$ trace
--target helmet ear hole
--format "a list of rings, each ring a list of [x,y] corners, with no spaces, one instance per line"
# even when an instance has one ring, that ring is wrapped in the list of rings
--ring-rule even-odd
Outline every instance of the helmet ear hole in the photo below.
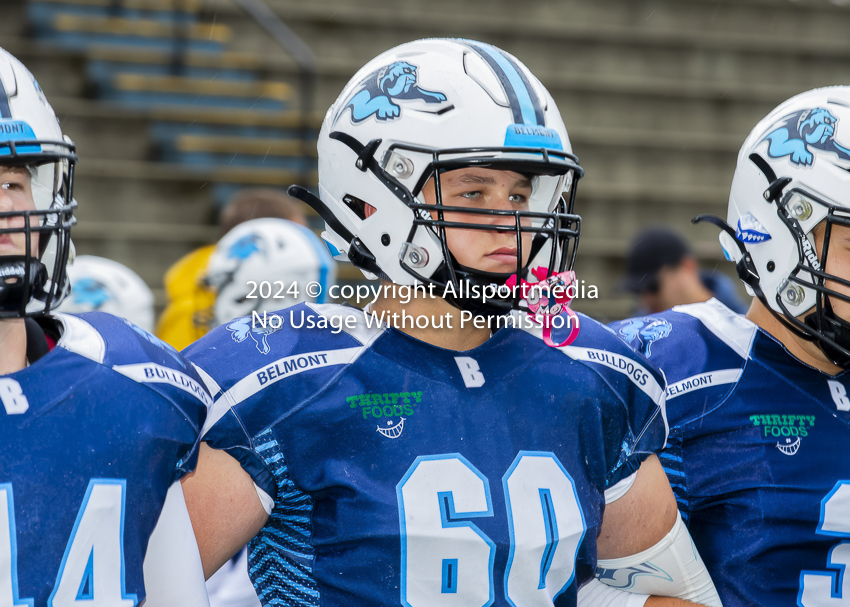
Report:
[[[362,220],[364,220],[372,214],[375,210],[373,206],[358,198],[347,193],[342,199],[344,204],[351,210]],[[367,212],[367,205],[372,210]]]

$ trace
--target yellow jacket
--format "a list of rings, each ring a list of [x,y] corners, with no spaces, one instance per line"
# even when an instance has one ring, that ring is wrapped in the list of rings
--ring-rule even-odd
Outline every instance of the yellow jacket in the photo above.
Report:
[[[207,333],[214,316],[215,293],[204,286],[203,279],[206,273],[209,259],[215,249],[215,245],[209,245],[200,248],[186,255],[179,260],[166,272],[164,280],[168,304],[160,318],[156,330],[156,335],[180,351]]]

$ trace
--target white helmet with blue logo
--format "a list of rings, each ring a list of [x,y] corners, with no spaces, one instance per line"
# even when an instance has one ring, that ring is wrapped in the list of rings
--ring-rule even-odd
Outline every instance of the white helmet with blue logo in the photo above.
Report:
[[[245,222],[232,229],[219,242],[209,260],[204,282],[215,291],[214,327],[239,317],[249,316],[254,312],[267,314],[302,302],[324,303],[327,299],[328,289],[336,281],[335,265],[320,239],[306,227],[284,219],[264,218]]]
[[[66,264],[71,253],[70,230],[74,223],[73,181],[76,158],[73,143],[63,135],[53,110],[35,79],[25,66],[5,50],[0,49],[0,166],[28,167],[35,210],[0,208],[0,236],[9,235],[34,245],[24,247],[22,254],[0,255],[0,317],[18,317],[45,313],[56,307],[69,292]]]
[[[445,228],[457,226],[443,220],[443,212],[453,208],[441,205],[438,176],[444,171],[472,166],[509,170],[533,176],[533,188],[528,211],[463,210],[482,217],[482,223],[460,223],[466,229],[493,229],[484,216],[508,213],[517,223],[502,229],[517,233],[518,260],[536,258],[543,249],[551,273],[572,268],[579,230],[579,218],[572,214],[576,182],[583,173],[571,149],[567,133],[553,98],[532,73],[513,56],[491,45],[460,39],[427,39],[404,44],[379,55],[357,72],[328,111],[319,134],[319,197],[295,186],[289,192],[314,207],[327,222],[323,237],[335,258],[353,263],[371,278],[377,276],[402,285],[431,284],[441,287],[464,280],[485,284],[504,283],[510,275],[489,274],[461,266],[453,258],[445,241]],[[420,194],[425,183],[434,176],[437,187],[437,213],[429,213]],[[519,297],[497,297],[489,302],[499,313],[519,305]],[[534,233],[531,255],[523,255],[519,230]],[[474,301],[451,301],[460,308],[475,309]],[[524,278],[530,262],[516,270]]]
[[[123,318],[150,333],[154,331],[154,295],[142,278],[129,268],[120,263],[110,259],[91,255],[80,255],[68,267],[68,273],[71,284],[71,293],[58,308],[57,312],[70,313],[81,313],[93,311],[100,311]]]
[[[842,366],[850,366],[850,324],[834,315],[827,295],[849,299],[824,285],[826,279],[850,284],[838,277],[828,275],[823,272],[832,225],[850,226],[850,86],[837,86],[812,90],[793,97],[776,108],[753,129],[740,151],[730,194],[728,217],[729,229],[719,237],[726,257],[738,262],[738,270],[750,293],[762,300],[792,332],[806,339],[816,340],[828,356]],[[824,221],[825,239],[823,258],[817,253],[813,229]],[[797,318],[812,311],[803,321]]]

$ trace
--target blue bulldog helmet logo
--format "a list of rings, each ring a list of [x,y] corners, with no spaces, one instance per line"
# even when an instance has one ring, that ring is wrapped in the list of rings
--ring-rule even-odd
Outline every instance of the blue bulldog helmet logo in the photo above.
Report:
[[[667,320],[661,319],[643,318],[641,319],[631,319],[628,323],[619,329],[619,334],[634,348],[647,357],[651,357],[651,344],[668,336],[672,330],[672,326]]]
[[[382,121],[398,118],[401,114],[401,108],[397,101],[422,100],[426,103],[438,103],[448,100],[443,93],[424,90],[417,86],[417,67],[406,62],[400,61],[375,71],[362,81],[356,92],[346,101],[334,122],[350,107],[352,123],[357,124],[373,116]]]
[[[242,237],[236,242],[232,244],[227,253],[228,259],[233,259],[244,260],[256,253],[265,253],[262,238],[259,234],[251,233]]]
[[[850,150],[837,143],[834,138],[836,126],[838,122],[837,118],[824,108],[816,108],[808,110],[801,110],[783,118],[778,127],[769,133],[764,139],[770,142],[768,153],[772,158],[780,158],[790,156],[789,160],[795,165],[810,166],[814,163],[813,150],[835,153],[841,159],[850,160]]]
[[[260,353],[264,355],[270,353],[270,347],[267,341],[267,335],[275,332],[279,328],[273,328],[269,326],[264,327],[260,326],[252,326],[251,317],[243,317],[235,320],[227,325],[226,329],[231,332],[232,339],[238,343],[242,343],[250,336]]]
[[[89,305],[94,309],[99,309],[108,301],[113,298],[111,293],[103,283],[91,278],[83,278],[73,284],[72,289],[72,301],[77,304],[85,304]]]

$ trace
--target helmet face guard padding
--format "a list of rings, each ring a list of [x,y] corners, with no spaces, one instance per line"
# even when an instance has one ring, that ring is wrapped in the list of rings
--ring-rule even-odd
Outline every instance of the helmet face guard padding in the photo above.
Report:
[[[514,272],[524,278],[542,249],[551,273],[572,268],[581,220],[572,213],[577,181],[583,173],[570,149],[568,138],[552,98],[520,62],[492,46],[457,40],[426,40],[405,44],[374,59],[355,76],[326,115],[319,141],[320,178],[318,199],[302,188],[294,187],[289,193],[313,206],[326,221],[325,239],[336,259],[352,262],[371,278],[378,277],[402,285],[436,285],[441,296],[449,284],[457,294],[461,282],[468,280],[481,285],[503,285]],[[527,211],[444,206],[439,175],[467,166],[518,172],[537,182]],[[513,273],[496,275],[460,266],[447,247],[446,231],[452,229],[484,230],[516,233],[518,264]],[[402,65],[429,98],[408,103],[401,97],[372,98],[397,103],[398,116],[381,119],[352,108],[353,101],[375,93],[368,88],[373,74],[386,74],[384,67]],[[522,118],[518,109],[500,97],[502,86],[480,58],[484,46],[488,56],[500,56],[527,83],[526,101],[533,98],[537,115],[529,110]],[[485,302],[447,298],[455,305],[480,314],[501,313],[521,305],[519,292],[507,297],[503,294]],[[420,197],[424,185],[433,177],[437,204],[426,204]],[[445,221],[445,212],[488,218],[489,222]],[[532,233],[531,251],[524,250],[522,235]],[[511,216],[496,227],[491,220],[497,216]],[[527,126],[516,121],[537,119],[536,126]],[[368,217],[363,210],[367,204],[375,209]]]
[[[65,265],[73,249],[70,239],[70,229],[75,223],[73,212],[76,206],[73,196],[74,171],[77,158],[74,144],[62,134],[54,113],[34,78],[24,66],[6,51],[0,49],[0,166],[29,167],[35,209],[0,212],[0,234],[23,234],[26,248],[22,255],[0,255],[0,318],[12,318],[44,314],[55,308],[70,291]],[[19,227],[8,227],[9,222],[18,220],[24,223]],[[37,253],[33,253],[33,240],[38,238]]]
[[[751,293],[793,334],[802,339],[815,342],[837,366],[850,368],[850,322],[835,316],[829,297],[850,302],[850,298],[825,283],[850,288],[850,280],[825,272],[833,225],[850,227],[850,149],[844,145],[850,143],[850,87],[829,87],[803,93],[781,104],[754,128],[741,149],[730,196],[728,223],[722,222],[721,243],[728,258],[737,262],[739,274]],[[817,250],[813,233],[818,225],[823,225],[822,251]]]

